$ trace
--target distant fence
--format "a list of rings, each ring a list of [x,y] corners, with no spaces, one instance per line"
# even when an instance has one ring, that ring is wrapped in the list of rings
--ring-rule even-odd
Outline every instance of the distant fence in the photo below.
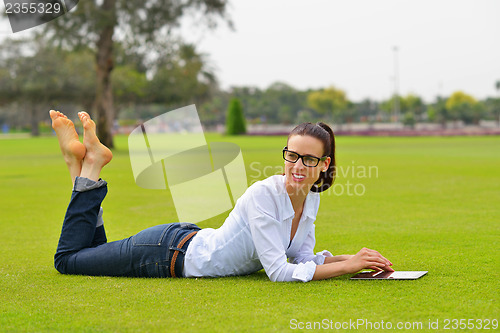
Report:
[[[331,125],[336,135],[359,136],[466,136],[489,135],[500,135],[500,129],[495,122],[483,122],[476,126],[466,126],[460,122],[448,123],[444,129],[440,124],[428,123],[417,123],[414,128],[406,127],[399,123],[385,123],[363,124],[357,123],[351,124],[347,124],[340,126]],[[288,135],[295,125],[253,125],[248,127],[248,135]]]
[[[341,126],[331,125],[336,135],[351,136],[468,136],[491,135],[500,135],[500,128],[494,121],[482,121],[478,126],[465,126],[462,122],[448,123],[444,129],[440,124],[430,123],[418,123],[412,128],[406,127],[399,123],[372,123],[374,124],[359,123],[345,124]],[[270,125],[261,124],[257,125],[249,125],[247,135],[282,136],[287,136],[296,125],[268,124]],[[135,126],[121,126],[114,129],[114,134],[123,134],[127,135],[136,127]],[[224,133],[224,125],[220,125],[213,127],[203,129],[207,132],[211,132]]]

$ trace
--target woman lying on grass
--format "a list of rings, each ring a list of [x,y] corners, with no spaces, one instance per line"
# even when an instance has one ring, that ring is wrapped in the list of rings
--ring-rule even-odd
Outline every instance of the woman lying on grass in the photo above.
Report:
[[[335,174],[334,135],[329,125],[305,123],[298,126],[289,134],[287,144],[283,152],[285,163],[285,174],[272,176],[249,187],[236,204],[233,210],[219,229],[202,229],[191,223],[171,223],[148,228],[129,238],[108,243],[105,234],[100,206],[107,192],[107,183],[99,177],[101,169],[112,159],[112,152],[98,141],[95,131],[95,124],[85,111],[78,114],[84,129],[83,143],[80,142],[72,121],[60,112],[51,110],[50,117],[73,182],[73,191],[65,217],[55,259],[55,267],[60,273],[69,274],[144,277],[212,277],[250,274],[264,268],[271,281],[305,281],[325,279],[359,271],[364,268],[392,271],[392,263],[375,250],[364,248],[355,255],[344,255],[332,256],[327,250],[317,254],[312,253],[315,243],[314,224],[319,206],[320,197],[318,192],[328,189],[332,184]]]

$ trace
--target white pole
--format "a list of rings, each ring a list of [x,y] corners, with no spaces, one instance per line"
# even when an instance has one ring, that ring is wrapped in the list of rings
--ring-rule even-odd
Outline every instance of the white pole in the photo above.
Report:
[[[395,85],[394,88],[394,112],[395,122],[399,122],[400,105],[399,94],[399,85],[398,56],[397,54],[398,50],[398,46],[394,46],[393,48],[394,52],[394,69],[395,73],[394,80]]]

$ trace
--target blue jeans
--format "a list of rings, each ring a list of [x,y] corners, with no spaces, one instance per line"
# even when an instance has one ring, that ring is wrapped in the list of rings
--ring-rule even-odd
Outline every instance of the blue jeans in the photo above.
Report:
[[[78,191],[78,183],[82,178],[77,177],[68,208],[65,217],[54,261],[55,267],[60,273],[85,275],[106,276],[155,277],[169,277],[173,276],[182,277],[184,255],[191,238],[185,237],[201,229],[195,225],[188,223],[174,223],[155,226],[144,230],[135,235],[125,239],[107,243],[104,226],[96,227],[97,219],[101,204],[107,192],[107,187],[105,182],[88,190]],[[174,258],[176,267],[170,267]],[[178,248],[182,240],[186,241]]]

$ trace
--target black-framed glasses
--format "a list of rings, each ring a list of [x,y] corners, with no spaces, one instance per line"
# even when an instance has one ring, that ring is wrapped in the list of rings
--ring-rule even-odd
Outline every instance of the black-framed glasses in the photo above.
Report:
[[[318,162],[323,161],[329,156],[324,156],[320,158],[315,156],[309,155],[301,155],[295,152],[290,150],[289,151],[287,147],[284,147],[283,152],[283,158],[284,160],[292,163],[296,163],[299,159],[302,159],[302,162],[305,166],[310,167],[315,167],[320,163]]]

